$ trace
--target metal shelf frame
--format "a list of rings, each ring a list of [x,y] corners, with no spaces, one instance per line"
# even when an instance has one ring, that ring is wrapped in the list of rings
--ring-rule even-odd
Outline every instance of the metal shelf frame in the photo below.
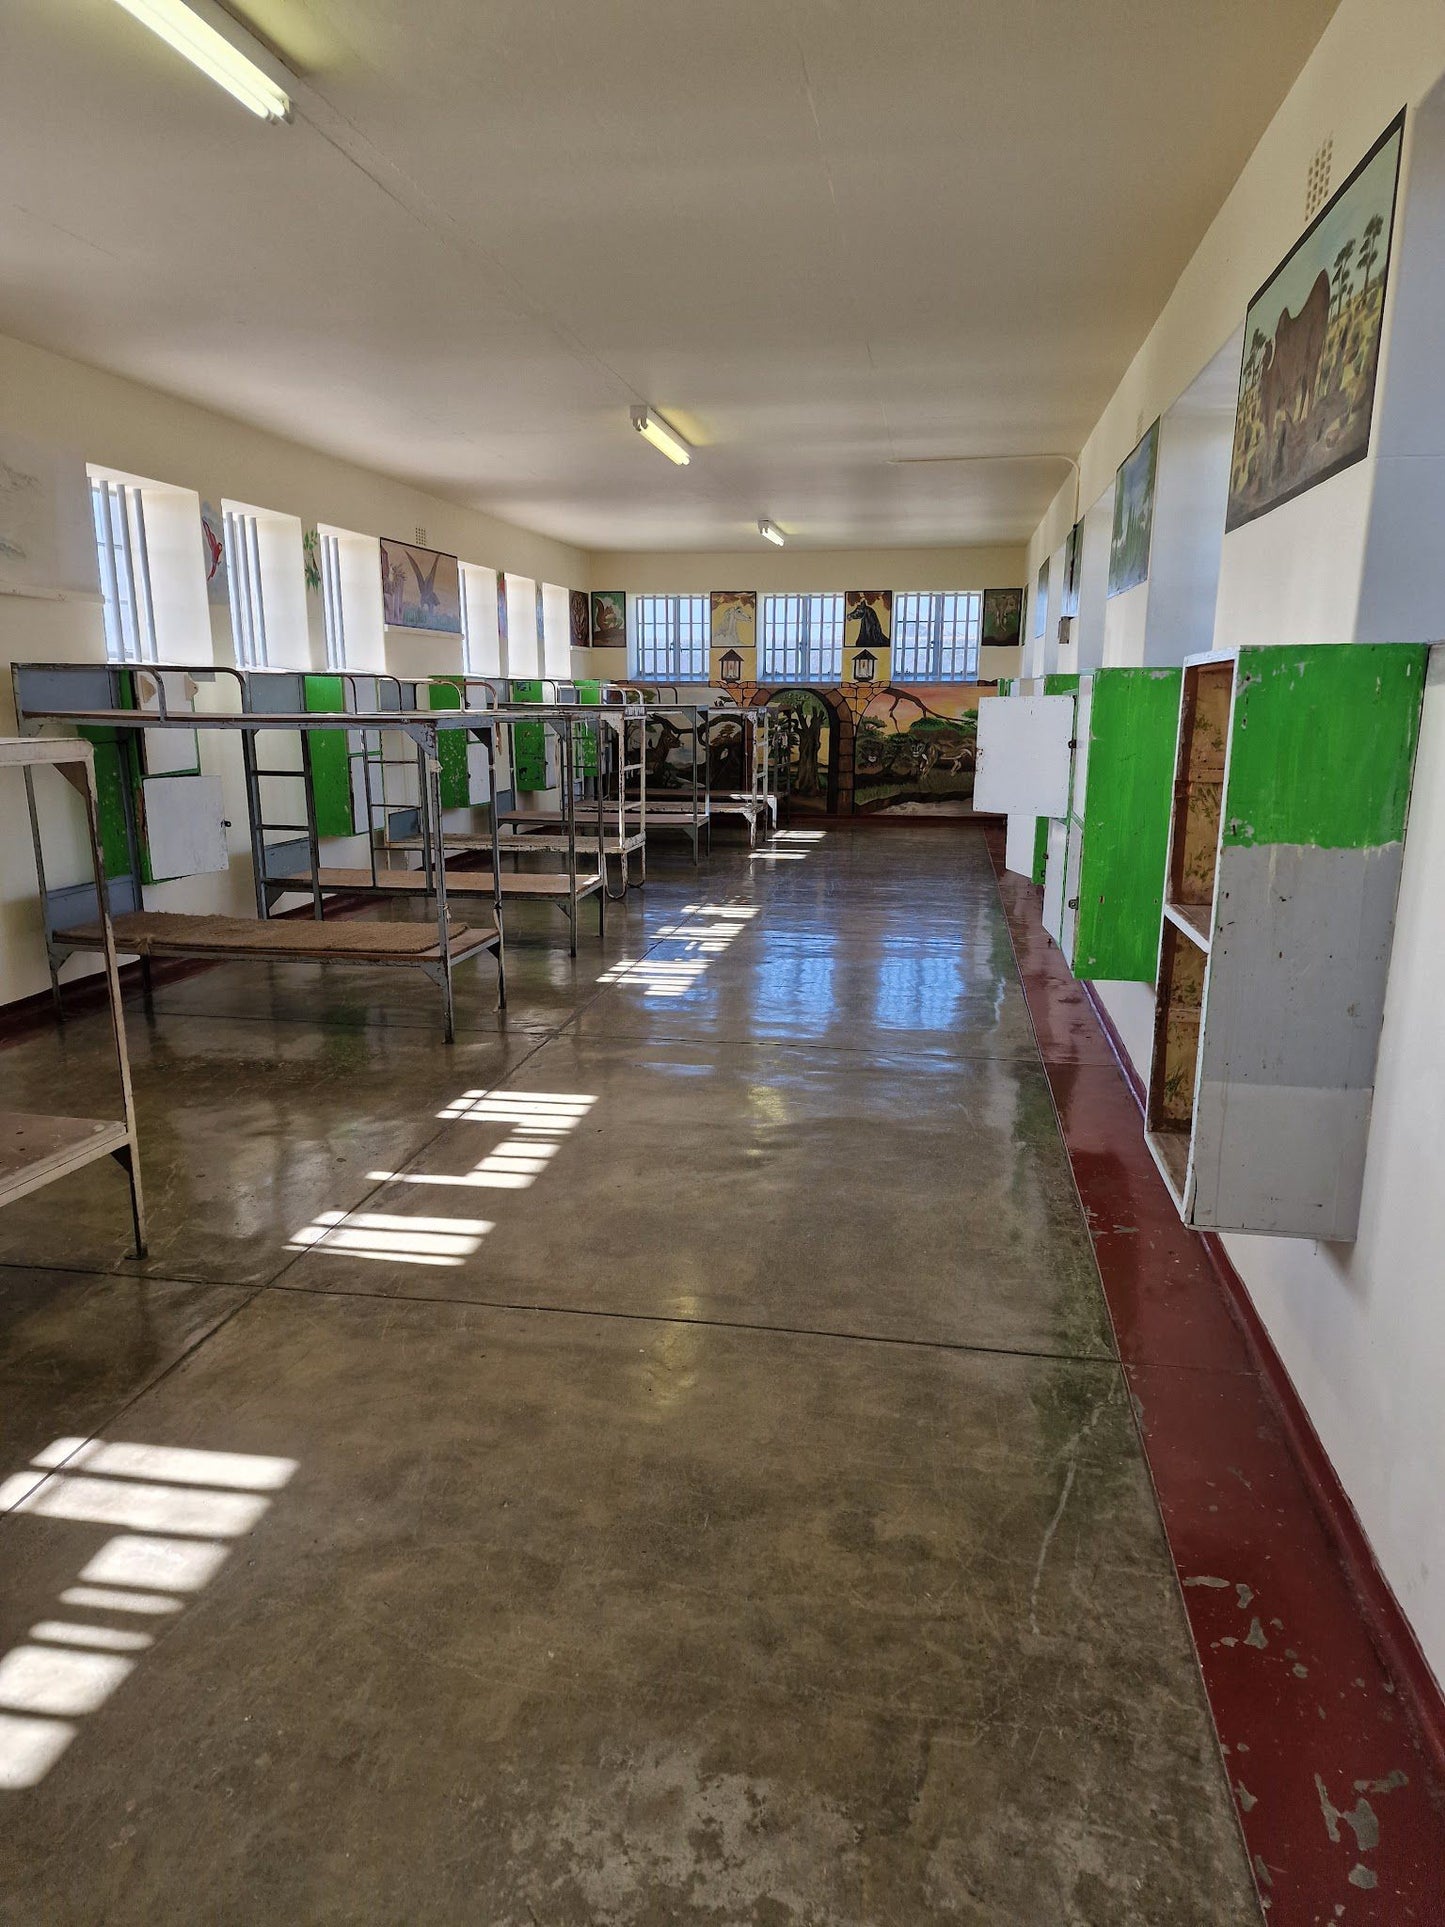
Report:
[[[135,1258],[146,1258],[148,1247],[135,1108],[124,1024],[115,941],[109,910],[93,751],[83,740],[0,739],[0,769],[21,768],[37,864],[37,883],[43,902],[45,890],[34,776],[37,767],[53,767],[80,797],[84,808],[95,898],[99,919],[109,1019],[122,1098],[123,1118],[101,1120],[0,1111],[0,1205],[4,1205],[107,1156],[119,1163],[128,1180]],[[52,962],[52,993],[59,1007],[60,985]]]

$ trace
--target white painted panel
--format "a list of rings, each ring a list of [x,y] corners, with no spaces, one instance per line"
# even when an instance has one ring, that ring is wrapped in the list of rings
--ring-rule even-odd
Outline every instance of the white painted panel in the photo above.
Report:
[[[1049,822],[1044,891],[1043,922],[1046,932],[1058,943],[1062,944],[1068,829],[1067,822],[1055,819]]]
[[[1011,814],[1007,820],[1005,855],[1005,868],[1009,871],[1032,879],[1037,835],[1037,817],[1031,814]]]
[[[978,714],[978,756],[974,795],[974,809],[985,813],[1042,815],[1061,819],[1068,811],[1071,755],[1075,705],[1073,696],[1031,696],[996,699],[980,704]]]
[[[157,881],[225,871],[229,867],[221,780],[214,776],[151,776],[142,780],[146,839],[153,876]]]
[[[1082,844],[1085,828],[1076,815],[1071,815],[1066,826],[1066,844],[1063,865],[1063,901],[1060,920],[1061,924],[1060,946],[1072,971],[1076,947]]]
[[[1086,815],[1086,800],[1089,744],[1092,719],[1092,702],[1094,678],[1090,675],[1081,677],[1076,700],[1076,718],[1074,734],[1076,745],[1073,755],[1072,779],[1070,809],[1073,815],[1083,820]]]

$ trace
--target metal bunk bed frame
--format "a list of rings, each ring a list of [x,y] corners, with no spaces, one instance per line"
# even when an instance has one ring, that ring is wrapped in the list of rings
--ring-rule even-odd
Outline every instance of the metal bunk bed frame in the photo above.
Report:
[[[455,711],[277,712],[252,709],[246,673],[221,665],[93,664],[13,665],[16,714],[22,731],[31,736],[46,722],[130,731],[203,729],[241,735],[258,914],[264,924],[278,895],[310,892],[314,922],[325,920],[324,894],[333,887],[322,880],[309,738],[318,730],[400,731],[416,744],[421,796],[418,818],[427,841],[427,872],[436,904],[436,943],[404,942],[405,924],[331,925],[324,940],[292,924],[269,945],[238,926],[250,920],[220,917],[178,918],[167,928],[140,905],[139,837],[128,787],[124,791],[131,869],[128,907],[116,921],[117,942],[140,957],[148,991],[151,957],[183,955],[227,960],[288,958],[419,969],[441,988],[446,1041],[455,1040],[453,966],[487,949],[497,957],[499,1007],[506,1005],[500,854],[493,833],[491,891],[494,925],[490,931],[451,925],[444,862],[434,834],[441,825],[439,734],[461,729],[483,742],[494,775],[495,722],[483,713]],[[47,891],[38,820],[31,818],[52,986],[59,1001],[59,964],[72,952],[100,948],[73,891]],[[222,675],[237,683],[242,705],[238,712],[171,711],[164,678],[180,674],[201,682]],[[303,780],[306,823],[267,823],[261,812],[259,781],[266,776]],[[264,770],[256,763],[255,736],[261,732],[297,732],[303,745],[301,770]],[[267,830],[299,831],[304,837],[310,873],[274,872]],[[120,703],[120,676],[143,676],[153,682],[157,707],[135,708]],[[56,701],[67,688],[74,701]]]
[[[677,685],[645,685],[627,681],[616,686],[643,704],[641,757],[645,765],[647,724],[655,717],[691,717],[691,726],[677,733],[689,735],[691,754],[686,808],[673,808],[655,789],[646,807],[646,824],[651,830],[677,829],[689,836],[695,866],[700,864],[704,839],[711,854],[711,818],[713,813],[709,763],[706,751],[708,719],[715,705],[686,703],[679,698]]]

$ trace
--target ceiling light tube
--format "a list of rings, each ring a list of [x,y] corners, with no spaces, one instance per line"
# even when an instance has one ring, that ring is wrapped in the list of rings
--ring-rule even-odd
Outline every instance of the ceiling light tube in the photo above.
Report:
[[[780,529],[770,520],[763,518],[758,521],[758,531],[767,540],[777,546],[784,546],[786,538]]]
[[[689,465],[691,452],[688,444],[666,423],[647,406],[637,405],[631,409],[631,423],[640,435],[677,465]],[[130,0],[122,0],[122,4],[128,4]]]
[[[282,122],[291,118],[290,97],[254,63],[181,0],[117,0],[120,5],[260,119]]]

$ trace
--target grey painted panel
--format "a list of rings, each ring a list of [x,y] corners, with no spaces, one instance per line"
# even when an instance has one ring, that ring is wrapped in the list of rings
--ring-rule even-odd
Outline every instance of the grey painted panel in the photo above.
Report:
[[[1401,845],[1348,851],[1281,845],[1221,849],[1215,932],[1209,960],[1193,1142],[1194,1199],[1190,1221],[1200,1226],[1344,1239],[1355,1236],[1402,857]]]
[[[108,666],[65,665],[54,667],[17,666],[15,673],[16,687],[21,708],[31,714],[49,709],[104,710],[114,707],[116,694]]]
[[[1227,1082],[1324,1088],[1360,1088],[1372,1085],[1385,995],[1403,848],[1397,844],[1366,850],[1339,850],[1283,845],[1221,849],[1211,960],[1208,1021],[1202,1075]]]
[[[311,865],[309,842],[305,836],[276,841],[266,845],[265,866],[267,878],[286,877],[308,869]]]
[[[46,897],[46,918],[50,932],[59,934],[78,925],[94,922],[98,914],[96,890],[93,881],[82,884],[49,890]],[[107,894],[111,913],[116,916],[139,910],[143,907],[138,881],[133,875],[126,875],[107,879]]]

